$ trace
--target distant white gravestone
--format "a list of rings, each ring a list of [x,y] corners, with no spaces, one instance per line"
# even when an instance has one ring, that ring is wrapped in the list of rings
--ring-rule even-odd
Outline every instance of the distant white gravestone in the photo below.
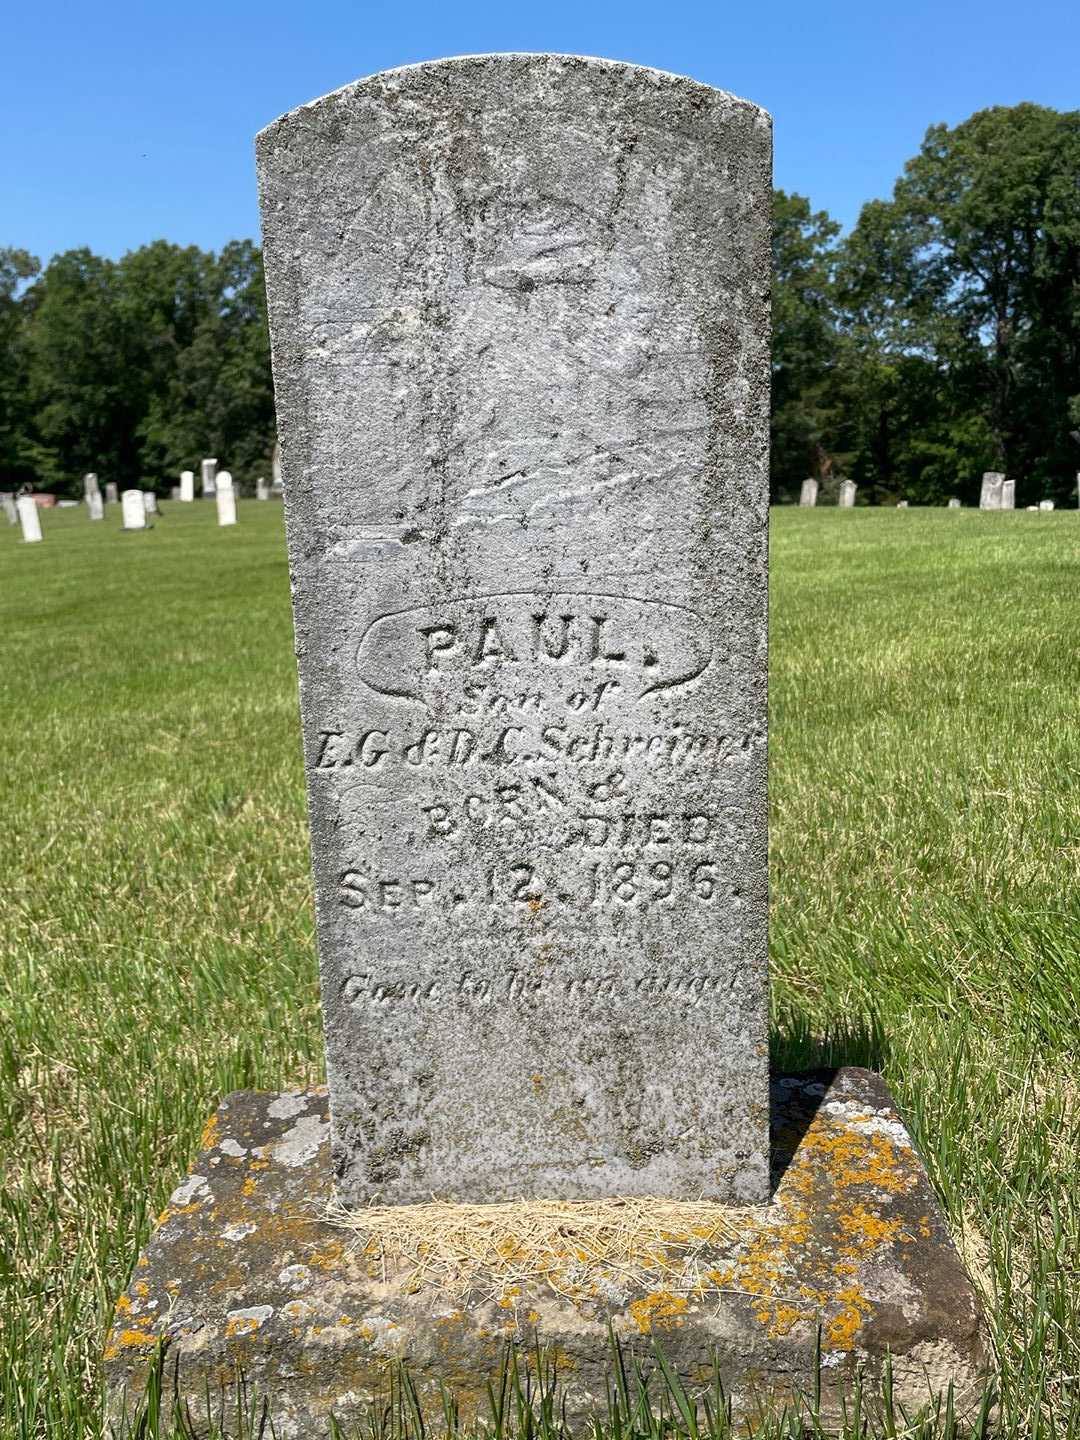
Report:
[[[768,115],[734,96],[657,71],[571,56],[478,56],[378,74],[283,117],[257,139],[268,298],[282,439],[337,1184],[347,1203],[646,1195],[763,1203],[769,1177],[766,946],[766,643],[771,135]]]
[[[256,499],[262,501],[268,501],[270,498],[270,487],[264,477],[259,476],[256,481]]]
[[[838,505],[843,508],[849,508],[854,507],[857,490],[857,485],[853,482],[849,480],[842,480],[839,487]]]
[[[97,473],[90,472],[84,475],[84,497],[88,502],[92,494],[100,495],[100,488]]]
[[[93,521],[99,521],[104,519],[104,500],[99,490],[88,495],[86,500],[89,519]]]
[[[948,500],[947,508],[954,509],[962,508],[960,499],[956,497],[953,497]]]
[[[18,497],[16,504],[18,517],[21,527],[23,541],[29,543],[35,543],[43,540],[40,519],[40,510],[32,496],[25,495]]]
[[[18,512],[13,492],[0,492],[0,508],[11,526],[18,523]]]
[[[181,502],[186,503],[193,502],[195,498],[194,481],[194,472],[190,470],[185,470],[180,473],[180,493],[179,498]]]
[[[156,493],[151,490],[143,490],[143,496],[145,513],[149,515],[155,515],[159,513],[158,509]]]
[[[119,497],[117,482],[107,482],[105,488],[105,498],[107,503],[118,503]]]
[[[231,473],[227,471],[221,471],[217,476],[217,486],[216,501],[219,526],[235,525],[237,521],[237,513],[236,498]]]
[[[124,490],[121,498],[122,514],[122,529],[127,530],[134,530],[146,528],[146,510],[143,492],[137,489]]]
[[[816,505],[818,495],[819,483],[816,479],[808,478],[802,482],[799,502],[801,507],[812,507]]]
[[[1001,504],[1000,508],[1004,510],[1011,510],[1015,509],[1015,480],[1004,479],[1002,484],[1001,495]]]
[[[217,458],[206,458],[201,461],[201,486],[203,498],[212,498],[216,493]]]
[[[984,472],[982,479],[979,509],[984,510],[1000,510],[1002,506],[1003,487],[1005,480],[1004,474],[999,472]]]
[[[1039,502],[1039,510],[1044,512],[1053,511],[1055,508],[1055,502],[1051,499],[1045,499]]]

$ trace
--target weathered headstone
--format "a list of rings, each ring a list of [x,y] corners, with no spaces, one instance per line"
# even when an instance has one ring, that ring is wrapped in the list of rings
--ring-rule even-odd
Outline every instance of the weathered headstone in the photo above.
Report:
[[[11,526],[18,523],[18,513],[13,492],[6,492],[0,492],[0,508]]]
[[[850,508],[854,506],[857,489],[856,483],[849,480],[844,480],[840,482],[838,500],[838,505],[842,508]]]
[[[1005,479],[1002,484],[1001,493],[1001,503],[1000,508],[1004,510],[1011,510],[1015,509],[1015,480]]]
[[[32,496],[28,495],[20,495],[16,503],[18,517],[21,527],[23,541],[29,543],[36,543],[42,540],[42,534],[39,508]]]
[[[721,1378],[738,1423],[803,1396],[832,1421],[850,1409],[852,1378],[890,1370],[892,1395],[906,1406],[945,1396],[959,1415],[977,1408],[987,1359],[977,1300],[949,1241],[929,1179],[881,1081],[861,1069],[766,1079],[764,740],[770,146],[767,117],[750,104],[680,78],[609,62],[536,55],[466,58],[377,75],[284,117],[257,142],[277,399],[281,420],[331,1093],[232,1094],[206,1126],[202,1153],[159,1220],[105,1348],[112,1417],[130,1416],[164,1346],[172,1394],[201,1431],[245,1408],[296,1440],[360,1426],[397,1360],[416,1378],[417,1404],[435,1420],[450,1385],[469,1425],[509,1345],[574,1355],[559,1404],[573,1420],[606,1412],[613,1341],[630,1346],[657,1325],[668,1362],[695,1396]],[[463,1289],[329,1223],[332,1178],[340,1198],[443,1202],[393,1208],[393,1236],[475,1233],[510,1267]],[[581,1254],[577,1227],[625,1195],[666,1197],[627,1208],[625,1254]],[[704,1205],[703,1249],[665,1254],[658,1293],[656,1227],[670,1227],[674,1199],[688,1231]],[[535,1199],[595,1199],[539,1248]],[[767,1203],[720,1211],[709,1199],[765,1200],[769,1101],[778,1186]],[[461,1209],[453,1200],[511,1200]]]
[[[146,509],[143,491],[135,489],[128,489],[123,492],[121,500],[122,512],[122,528],[127,531],[146,528]]]
[[[181,499],[181,487],[178,485],[174,485],[169,487],[169,497],[172,502],[179,502]]]
[[[116,482],[107,482],[105,486],[105,498],[107,503],[113,504],[118,503],[119,497],[118,486]]]
[[[237,511],[236,498],[231,473],[227,471],[222,471],[216,476],[217,484],[216,502],[217,506],[218,522],[220,526],[235,525],[237,521]]]
[[[809,478],[802,481],[799,506],[808,507],[816,506],[819,487],[819,482],[815,479]]]
[[[94,521],[104,520],[104,502],[100,490],[96,490],[88,495],[86,501],[89,520]]]
[[[955,497],[951,497],[948,501],[947,508],[954,509],[961,508],[961,502],[959,498]]]
[[[194,472],[189,470],[185,470],[180,473],[180,491],[179,498],[181,502],[186,503],[193,502],[195,497],[194,486]]]
[[[1044,499],[1039,502],[1039,510],[1044,512],[1053,511],[1055,508],[1055,502],[1051,499]]]
[[[270,487],[264,477],[259,476],[256,481],[256,499],[262,501],[268,501],[270,498]]]
[[[201,491],[204,498],[212,498],[216,493],[217,458],[206,458],[201,461]]]
[[[906,500],[902,500],[898,502],[896,508],[909,508],[909,502]]]
[[[97,473],[90,472],[83,476],[84,484],[84,498],[88,501],[91,495],[100,495],[100,488]]]
[[[144,509],[147,515],[155,515],[159,513],[158,509],[156,493],[151,490],[143,490]]]
[[[980,510],[1000,510],[1002,506],[1002,498],[1005,475],[999,472],[983,472],[980,497]]]
[[[762,1202],[767,1194],[765,630],[768,418],[769,122],[758,108],[716,91],[624,67],[522,57],[398,71],[310,106],[264,131],[258,144],[268,294],[285,473],[337,1178],[345,1201],[661,1195]],[[436,138],[465,101],[477,129],[460,177]]]

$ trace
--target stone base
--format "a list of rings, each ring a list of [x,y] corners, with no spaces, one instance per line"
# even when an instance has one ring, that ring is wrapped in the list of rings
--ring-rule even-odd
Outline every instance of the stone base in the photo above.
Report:
[[[931,1403],[951,1386],[961,1414],[979,1404],[989,1361],[978,1302],[948,1234],[924,1169],[880,1079],[860,1069],[774,1078],[772,1099],[774,1194],[768,1207],[732,1213],[734,1239],[701,1250],[683,1272],[629,1281],[581,1267],[568,1293],[557,1294],[542,1280],[471,1300],[418,1282],[411,1270],[392,1273],[325,1217],[332,1196],[326,1091],[230,1095],[209,1122],[195,1169],[173,1195],[118,1306],[105,1353],[112,1419],[137,1408],[158,1341],[164,1341],[165,1382],[199,1423],[236,1417],[239,1384],[245,1409],[267,1410],[280,1437],[324,1436],[331,1413],[345,1426],[360,1419],[373,1396],[385,1393],[392,1361],[405,1361],[422,1404],[440,1411],[439,1382],[455,1390],[463,1417],[486,1409],[486,1382],[498,1374],[510,1339],[521,1346],[524,1365],[535,1365],[537,1341],[555,1366],[569,1415],[603,1411],[612,1374],[610,1332],[648,1359],[654,1339],[691,1389],[708,1387],[716,1369],[738,1419],[820,1392],[823,1418],[836,1418],[859,1372],[873,1386],[890,1354],[895,1398],[910,1408]]]

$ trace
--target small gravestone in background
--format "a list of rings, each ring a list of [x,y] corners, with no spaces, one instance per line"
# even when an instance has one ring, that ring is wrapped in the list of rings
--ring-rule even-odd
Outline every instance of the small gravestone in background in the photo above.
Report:
[[[172,502],[179,502],[181,499],[181,488],[178,484],[169,488],[169,497]]]
[[[819,483],[816,479],[808,478],[802,482],[799,505],[807,508],[816,506],[818,495]]]
[[[1015,480],[1005,479],[1002,484],[1001,495],[1001,503],[1000,508],[1004,510],[1011,510],[1015,509],[1015,488],[1016,484]]]
[[[84,475],[84,498],[88,503],[91,496],[96,495],[100,496],[100,485],[96,473],[91,472]]]
[[[219,526],[235,525],[237,521],[237,513],[236,498],[231,473],[227,471],[220,471],[216,477],[217,485],[216,501]]]
[[[980,505],[980,510],[1000,510],[1002,506],[1003,487],[1005,482],[1005,475],[999,472],[984,472],[982,479]]]
[[[909,502],[906,500],[902,500],[898,502],[896,508],[909,508]]]
[[[116,482],[107,482],[105,488],[105,498],[107,503],[113,504],[118,503],[119,497],[118,487]]]
[[[121,498],[122,514],[122,529],[127,530],[145,529],[146,525],[146,506],[143,491],[135,489],[124,490]]]
[[[256,479],[256,492],[255,499],[262,501],[268,501],[270,497],[270,487],[264,477],[261,476]]]
[[[953,509],[957,509],[961,508],[961,503],[960,499],[956,497],[953,497],[948,500],[947,508]]]
[[[1051,499],[1045,499],[1039,502],[1039,511],[1053,511],[1055,508],[1055,502]]]
[[[861,1070],[768,1078],[765,953],[766,811],[765,723],[771,142],[769,118],[753,104],[680,78],[613,62],[533,55],[466,58],[379,74],[282,118],[258,140],[268,298],[288,499],[287,514],[331,1101],[318,1091],[230,1096],[207,1129],[204,1152],[161,1219],[106,1349],[113,1413],[136,1398],[162,1342],[176,1396],[198,1416],[216,1393],[227,1410],[262,1400],[276,1432],[304,1438],[357,1424],[395,1359],[410,1365],[420,1404],[434,1417],[443,1380],[461,1385],[470,1416],[509,1344],[573,1354],[564,1400],[572,1416],[605,1411],[612,1338],[629,1345],[657,1327],[668,1361],[697,1393],[714,1357],[737,1419],[820,1388],[819,1413],[839,1416],[854,1372],[892,1366],[894,1395],[913,1406],[953,1388],[964,1412],[985,1361],[978,1309],[910,1140],[880,1081]],[[659,1216],[655,1197],[712,1219],[700,1254],[657,1275],[635,1248],[621,1269],[581,1254],[562,1230],[558,1288],[527,1225],[557,1198],[597,1212]],[[468,1294],[326,1223],[332,1193],[429,1247],[435,1226],[468,1227],[497,1211],[514,1267]],[[769,1186],[769,1103],[776,1113],[774,1191]]]
[[[155,515],[159,513],[158,509],[156,493],[151,490],[143,490],[143,496],[145,513],[148,515]]]
[[[43,540],[40,519],[40,510],[32,496],[23,495],[18,497],[16,504],[18,518],[21,528],[23,541],[29,543],[35,543]]]
[[[838,499],[838,505],[842,508],[849,508],[854,507],[857,490],[857,485],[853,482],[849,480],[844,480],[840,482]]]
[[[180,472],[180,489],[179,500],[184,503],[193,502],[195,497],[194,480],[194,472],[187,470]]]
[[[100,490],[96,490],[88,495],[86,501],[89,520],[96,521],[104,519],[104,503]]]
[[[18,513],[13,492],[0,492],[0,508],[8,521],[9,525],[14,525],[18,523]]]
[[[203,498],[211,498],[215,496],[216,490],[217,459],[212,457],[201,460],[201,491]]]

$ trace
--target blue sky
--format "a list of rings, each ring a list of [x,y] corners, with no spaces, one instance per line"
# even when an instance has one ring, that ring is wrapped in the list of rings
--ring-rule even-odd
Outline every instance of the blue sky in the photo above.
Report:
[[[349,3],[345,0],[144,0],[27,3],[9,6],[0,27],[0,245],[22,245],[41,257],[82,244],[114,257],[156,237],[216,249],[228,239],[258,234],[251,137],[261,126],[294,106],[381,68],[452,54],[502,50],[550,50],[610,56],[690,75],[763,104],[775,116],[776,184],[802,192],[849,225],[865,199],[886,194],[930,122],[956,123],[978,108],[1027,100],[1060,108],[1080,108],[1080,3],[1076,0],[983,1],[905,0],[794,4],[792,0],[707,4],[676,0],[524,3]]]

